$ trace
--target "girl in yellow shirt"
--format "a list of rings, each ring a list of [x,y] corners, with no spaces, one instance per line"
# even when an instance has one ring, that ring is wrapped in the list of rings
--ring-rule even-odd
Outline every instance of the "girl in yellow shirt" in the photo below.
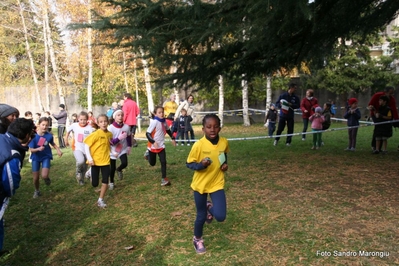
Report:
[[[214,218],[220,222],[224,221],[226,217],[226,199],[224,189],[224,172],[228,170],[227,159],[227,154],[229,151],[229,145],[227,139],[218,135],[221,129],[221,122],[218,116],[214,114],[208,114],[203,119],[203,132],[206,135],[194,144],[187,159],[187,167],[195,171],[191,185],[194,192],[194,198],[197,211],[196,219],[194,225],[194,231],[193,244],[195,249],[198,254],[202,254],[206,252],[202,237],[203,233],[203,227],[205,222],[210,223]],[[207,201],[209,193],[212,202]]]
[[[99,175],[101,170],[102,178],[102,184],[99,198],[97,202],[98,207],[103,208],[107,206],[104,201],[104,197],[106,192],[108,188],[108,182],[110,175],[110,142],[113,136],[112,133],[107,130],[108,122],[108,117],[104,114],[100,114],[97,119],[97,124],[99,129],[94,132],[84,139],[85,147],[85,151],[89,165],[91,165],[91,170],[92,186],[97,187],[99,183]]]

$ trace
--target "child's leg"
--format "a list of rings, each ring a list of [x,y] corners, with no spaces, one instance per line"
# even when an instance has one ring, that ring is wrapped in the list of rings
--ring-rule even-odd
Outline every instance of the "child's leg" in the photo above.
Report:
[[[116,169],[116,170],[120,172],[121,171],[127,167],[128,163],[128,159],[127,154],[124,154],[119,157],[119,158],[121,162],[120,166]]]
[[[86,158],[83,152],[79,151],[80,150],[76,150],[74,151],[74,155],[76,162],[76,179],[77,177],[78,181],[82,181],[83,180],[83,176],[85,172],[86,166]]]
[[[176,143],[179,144],[178,140],[179,140],[181,133],[180,129],[178,129],[177,132],[177,134],[175,138],[176,139]]]
[[[311,134],[313,135],[313,146],[316,147],[317,145],[317,133],[315,133]],[[316,132],[314,131],[316,130],[312,129],[313,132]]]
[[[103,199],[108,188],[108,182],[110,174],[110,166],[108,165],[104,166],[101,166],[99,167],[101,171],[102,177],[102,184],[99,198]]]
[[[383,139],[382,141],[383,151],[386,151],[387,149],[387,139]]]
[[[148,161],[151,166],[154,166],[156,163],[156,153],[154,153],[150,151],[149,150]]]
[[[199,192],[195,191],[194,192],[194,199],[196,207],[197,212],[196,217],[196,219],[194,223],[194,236],[198,239],[202,237],[203,233],[203,227],[205,223],[207,216],[207,194],[200,194]]]
[[[217,191],[210,194],[210,196],[212,200],[213,207],[210,208],[209,211],[214,217],[218,222],[223,222],[226,218],[227,209],[226,198],[224,190],[223,189]]]
[[[34,186],[36,191],[39,191],[40,185],[39,181],[40,181],[39,175],[40,167],[40,162],[36,161],[32,161],[32,165],[33,181]]]
[[[352,140],[352,129],[348,129],[348,139],[349,137],[348,148],[350,149],[352,146],[353,141]]]
[[[166,163],[167,165],[166,158],[166,152],[164,148],[162,151],[158,153],[159,158],[160,160],[161,166],[162,178],[166,178],[167,174],[166,176]]]
[[[357,133],[358,129],[359,128],[353,128],[352,143],[352,148],[356,148]]]
[[[115,159],[111,159],[110,162],[110,183],[114,183],[114,179],[116,168],[116,161]]]
[[[189,137],[188,133],[189,135],[188,131],[185,131],[184,134],[185,139],[188,145],[190,142]]]
[[[376,150],[379,151],[381,150],[381,140],[379,139],[375,141],[376,143]]]
[[[320,147],[321,147],[321,137],[322,133],[318,132],[317,134],[316,132],[317,138],[316,137],[317,140],[317,146]]]
[[[91,166],[91,173],[92,185],[93,187],[97,187],[99,183],[99,181],[100,167],[98,166],[93,166],[95,165]]]

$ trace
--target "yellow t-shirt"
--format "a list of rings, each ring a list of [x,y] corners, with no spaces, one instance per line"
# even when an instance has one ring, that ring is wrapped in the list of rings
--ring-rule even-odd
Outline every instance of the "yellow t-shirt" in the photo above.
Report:
[[[202,194],[207,193],[212,193],[219,190],[223,189],[225,181],[224,176],[224,172],[220,170],[221,165],[219,161],[219,155],[223,153],[229,153],[229,145],[227,139],[223,137],[219,137],[218,145],[214,145],[204,136],[198,141],[194,144],[189,154],[187,159],[187,163],[197,163],[201,162],[204,158],[208,157],[213,161],[207,168],[200,170],[195,170],[191,186],[192,189]]]
[[[167,101],[169,102],[165,102],[164,107],[164,117],[166,118],[168,117],[170,113],[176,113],[176,111],[178,107],[177,103],[173,101]]]
[[[113,136],[111,132],[107,131],[106,132],[100,129],[98,129],[92,133],[84,139],[84,143],[88,145],[90,149],[90,153],[93,159],[94,165],[99,166],[109,165],[110,163],[110,141],[112,137]]]

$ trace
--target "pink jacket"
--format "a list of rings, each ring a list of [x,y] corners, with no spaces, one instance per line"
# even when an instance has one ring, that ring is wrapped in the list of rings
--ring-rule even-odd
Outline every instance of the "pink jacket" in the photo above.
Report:
[[[320,131],[323,127],[322,124],[325,120],[324,116],[319,114],[318,115],[320,116],[316,117],[315,115],[317,114],[314,114],[309,117],[309,121],[313,122],[311,124],[311,128],[314,129],[320,129]]]
[[[126,124],[130,126],[136,125],[137,123],[137,119],[135,118],[139,115],[140,111],[140,110],[136,102],[131,99],[127,98],[124,102],[122,109],[124,113],[124,124]]]

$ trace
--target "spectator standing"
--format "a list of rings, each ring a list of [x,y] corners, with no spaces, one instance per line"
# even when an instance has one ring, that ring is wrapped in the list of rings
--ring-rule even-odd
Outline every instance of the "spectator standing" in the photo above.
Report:
[[[58,136],[59,148],[64,148],[66,147],[64,139],[64,135],[66,126],[67,117],[67,113],[65,109],[65,105],[64,104],[60,104],[59,107],[59,114],[52,114],[52,115],[58,122],[58,126],[57,128],[58,132]]]
[[[302,110],[303,128],[302,132],[306,132],[308,127],[310,115],[311,117],[315,112],[315,108],[319,106],[317,98],[314,97],[314,92],[311,88],[306,91],[306,95],[302,100],[300,105],[300,109]],[[306,134],[302,134],[302,141],[306,141]]]
[[[279,118],[278,127],[276,134],[279,135],[283,132],[286,124],[287,126],[287,134],[292,134],[294,130],[294,110],[300,108],[300,101],[299,97],[295,94],[296,88],[297,90],[297,85],[292,82],[289,86],[288,91],[280,95],[276,103],[276,105],[280,110]],[[286,141],[286,146],[291,146],[292,136],[287,136]],[[280,137],[276,137],[274,143],[275,147],[278,143]]]
[[[191,117],[191,119],[187,124],[186,131],[189,135],[190,142],[189,140],[188,144],[195,142],[195,136],[193,128],[191,122],[193,119],[195,114],[195,110],[193,102],[194,100],[194,96],[190,94],[185,101],[180,104],[177,109],[175,115],[175,117],[179,117],[182,109],[185,109],[187,113],[188,114],[186,115]]]
[[[379,107],[379,101],[380,97],[384,95],[388,97],[389,100],[388,105],[390,107],[393,119],[398,121],[399,117],[398,112],[396,106],[396,101],[394,95],[394,87],[388,86],[383,90],[385,91],[381,92],[378,92],[373,95],[368,104],[368,108],[370,112],[370,116],[372,119],[375,118],[375,112],[378,111]],[[376,150],[376,142],[374,134],[373,135],[371,145],[373,152]],[[398,123],[396,123],[392,124],[396,127],[398,127]],[[399,150],[399,145],[398,148]]]
[[[374,135],[376,142],[375,150],[372,152],[375,154],[382,152],[384,155],[387,151],[387,139],[392,136],[392,127],[391,123],[387,123],[383,124],[375,125],[374,131],[373,135]],[[373,120],[375,123],[384,122],[392,120],[392,112],[389,106],[388,107],[389,100],[388,96],[382,95],[379,100],[379,106],[378,110],[374,114]]]
[[[114,111],[117,109],[118,109],[118,103],[114,102],[113,102],[111,106],[107,112],[106,114],[108,118],[109,119],[113,118],[112,116]]]
[[[6,104],[0,104],[0,134],[5,134],[9,125],[16,119],[19,117],[19,112],[16,108]]]
[[[130,132],[132,136],[132,143],[136,132],[137,122],[137,116],[139,116],[140,112],[140,110],[136,102],[132,99],[132,95],[129,93],[125,93],[124,96],[124,100],[123,104],[122,109],[124,116],[123,123],[129,126],[130,128]]]
[[[277,110],[275,108],[275,104],[271,103],[270,106],[270,107],[264,121],[268,128],[268,133],[269,137],[272,137],[274,132],[276,128],[276,125],[278,114]]]
[[[358,107],[358,100],[355,98],[350,98],[347,103],[348,103],[348,106],[343,118],[347,119],[347,123],[348,129],[348,134],[349,140],[348,147],[344,150],[349,151],[355,151],[356,145],[357,134],[358,130],[359,122],[361,115],[360,111]]]
[[[311,149],[313,150],[316,149],[316,150],[320,148],[321,147],[322,137],[322,133],[321,133],[323,125],[322,125],[325,120],[324,116],[322,114],[322,108],[320,107],[316,107],[315,110],[314,114],[313,114],[309,117],[309,121],[311,121],[311,127],[313,132],[313,145]]]
[[[176,112],[178,108],[178,104],[176,102],[176,96],[175,94],[171,94],[169,100],[164,102],[163,106],[164,110],[165,118],[167,123],[169,127],[173,127],[172,126],[175,116]]]

